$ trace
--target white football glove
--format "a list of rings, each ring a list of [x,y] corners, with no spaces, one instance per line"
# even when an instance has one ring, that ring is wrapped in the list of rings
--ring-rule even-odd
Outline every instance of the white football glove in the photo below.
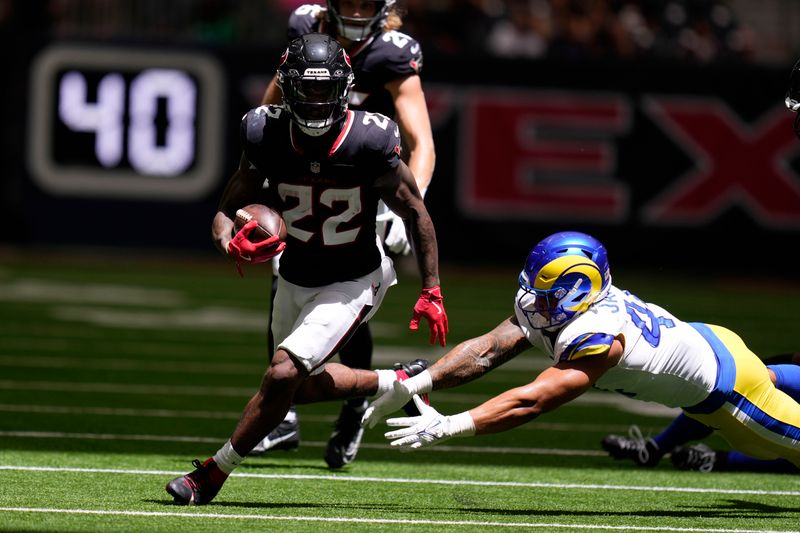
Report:
[[[475,431],[474,421],[467,411],[451,416],[442,415],[434,408],[426,404],[418,395],[414,395],[412,399],[422,415],[415,417],[405,417],[388,419],[386,424],[392,427],[405,427],[403,428],[385,433],[385,437],[391,441],[390,445],[401,449],[410,450],[441,443],[455,436],[474,435]]]
[[[409,380],[399,381],[393,381],[393,389],[383,394],[369,405],[364,413],[361,423],[363,427],[373,428],[378,422],[382,420],[388,415],[400,409],[409,401],[416,392],[409,389],[407,384]]]
[[[409,242],[404,223],[402,218],[390,211],[386,217],[387,223],[390,223],[389,230],[384,239],[384,242],[387,248],[394,253],[402,255],[406,255],[412,250]]]

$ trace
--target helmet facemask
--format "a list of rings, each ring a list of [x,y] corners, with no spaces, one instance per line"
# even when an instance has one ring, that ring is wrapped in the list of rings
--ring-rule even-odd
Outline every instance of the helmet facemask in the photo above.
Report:
[[[347,111],[347,96],[354,78],[349,58],[340,45],[332,38],[324,34],[308,34],[291,42],[283,56],[277,74],[277,81],[282,93],[283,105],[290,114],[292,121],[308,136],[319,136],[329,131],[331,127],[345,116]]]
[[[343,117],[347,108],[346,98],[350,83],[348,79],[344,78],[333,79],[329,77],[303,76],[285,78],[281,83],[284,95],[283,100],[285,105],[292,115],[292,119],[305,134],[312,136],[319,136],[330,130],[331,126]]]
[[[358,42],[366,40],[373,34],[379,31],[383,28],[386,17],[391,7],[395,4],[395,0],[370,0],[375,7],[373,16],[367,17],[354,17],[341,15],[340,0],[328,0],[327,5],[330,20],[335,24],[336,34],[353,42]]]

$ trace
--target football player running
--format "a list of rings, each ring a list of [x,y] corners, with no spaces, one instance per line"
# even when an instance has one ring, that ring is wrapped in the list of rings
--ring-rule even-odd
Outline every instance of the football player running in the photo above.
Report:
[[[194,462],[195,471],[170,481],[165,488],[179,504],[206,504],[214,498],[229,475],[260,440],[283,420],[291,404],[378,395],[389,389],[393,380],[405,378],[415,370],[362,370],[327,362],[355,329],[372,317],[379,307],[388,288],[396,282],[391,259],[383,254],[375,235],[375,215],[381,199],[406,222],[422,280],[422,292],[414,308],[414,317],[427,319],[433,338],[443,337],[447,332],[446,315],[440,298],[437,245],[434,227],[408,167],[400,159],[400,140],[397,125],[384,115],[349,110],[346,99],[353,77],[348,56],[337,42],[324,34],[312,33],[292,41],[280,61],[279,76],[284,106],[262,106],[246,113],[241,124],[242,159],[240,169],[226,186],[212,229],[215,244],[237,263],[263,263],[283,252],[272,327],[277,348],[256,392],[248,402],[229,440],[209,459]],[[247,238],[255,225],[252,220],[233,236],[233,217],[237,208],[262,198],[282,214],[288,230],[285,244],[275,237],[254,243]]]
[[[485,335],[459,344],[424,372],[400,383],[394,383],[391,391],[370,404],[363,423],[371,425],[412,397],[421,411],[421,416],[388,419],[387,425],[399,428],[385,434],[393,447],[414,449],[440,443],[452,437],[501,432],[519,426],[578,397],[592,386],[671,407],[680,407],[688,417],[719,430],[735,449],[759,459],[782,458],[800,466],[800,404],[775,387],[764,364],[733,331],[715,325],[685,322],[660,307],[612,285],[606,248],[591,236],[577,232],[560,232],[545,238],[530,251],[520,276],[514,314]],[[505,392],[468,411],[446,417],[422,402],[417,394],[460,385],[481,376],[534,345],[552,358],[554,365],[539,374],[531,383]]]
[[[657,465],[667,453],[673,465],[679,469],[696,470],[704,472],[719,471],[754,471],[796,473],[798,468],[786,460],[759,460],[737,451],[715,450],[702,443],[687,444],[707,437],[715,431],[706,425],[684,415],[680,415],[654,437],[644,437],[637,426],[631,426],[627,435],[609,434],[602,440],[601,445],[613,458],[630,460],[640,466],[651,467]],[[800,402],[800,354],[782,354],[765,359],[771,379],[775,386]],[[796,135],[800,139],[800,64],[798,60],[792,69],[785,101],[786,107],[795,114],[793,128]]]
[[[403,25],[394,0],[329,0],[325,7],[314,4],[301,5],[290,15],[287,34],[290,41],[310,32],[322,32],[336,38],[351,58],[356,82],[348,97],[350,108],[380,113],[394,119],[399,125],[407,162],[423,198],[431,180],[435,162],[435,150],[427,108],[419,74],[423,63],[422,51],[419,42],[398,30]],[[323,457],[330,468],[338,468],[350,463],[355,459],[363,433],[360,420],[367,405],[366,398],[352,398],[344,402]],[[410,248],[403,220],[381,202],[377,216],[377,231],[389,253],[404,255],[409,253]],[[367,369],[372,367],[373,341],[369,326],[365,322],[339,351],[340,361],[349,367]],[[292,405],[283,422],[253,449],[253,455],[276,449],[293,449],[299,445],[300,428],[296,410]],[[276,75],[269,85],[262,100],[263,105],[281,103],[281,93]],[[273,300],[278,269],[276,260],[273,264]],[[270,336],[270,349],[274,343]]]

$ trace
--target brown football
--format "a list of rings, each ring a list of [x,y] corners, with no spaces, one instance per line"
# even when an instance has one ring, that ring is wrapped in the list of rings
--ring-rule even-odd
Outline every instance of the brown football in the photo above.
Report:
[[[234,221],[235,230],[238,232],[243,226],[251,220],[258,220],[258,225],[250,234],[248,239],[252,242],[259,242],[276,234],[281,240],[285,240],[287,232],[286,226],[280,214],[267,206],[260,204],[251,204],[237,210]]]

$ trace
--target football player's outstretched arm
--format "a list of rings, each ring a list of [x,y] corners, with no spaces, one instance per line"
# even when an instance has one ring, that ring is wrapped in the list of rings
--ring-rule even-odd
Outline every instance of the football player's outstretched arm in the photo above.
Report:
[[[616,364],[619,358],[611,356],[609,351],[605,353],[582,358],[575,361],[560,363],[541,372],[534,381],[529,384],[507,391],[468,411],[475,424],[475,434],[485,434],[506,431],[532,420],[542,414],[553,410],[579,396],[588,389],[610,368]]]
[[[468,411],[449,416],[438,413],[433,407],[425,405],[415,396],[415,402],[422,414],[416,417],[393,418],[386,421],[389,426],[403,428],[385,433],[393,446],[414,449],[442,442],[452,437],[494,433],[506,431],[532,420],[545,412],[551,411],[582,394],[610,368],[616,365],[622,354],[622,345],[616,340],[611,349],[605,353],[586,357],[577,360],[558,364],[545,370],[530,384],[507,391]]]
[[[393,384],[393,388],[371,403],[362,419],[362,424],[373,428],[378,422],[404,405],[416,394],[422,394],[435,390],[454,387],[471,381],[483,375],[531,347],[531,345],[518,325],[514,316],[503,321],[491,331],[481,336],[460,343],[437,361],[428,369],[415,376]]]
[[[456,346],[432,365],[427,371],[431,377],[432,390],[451,388],[471,381],[478,378],[516,356],[532,346],[517,323],[516,318],[512,316],[502,322],[492,330],[485,334],[462,342]]]

